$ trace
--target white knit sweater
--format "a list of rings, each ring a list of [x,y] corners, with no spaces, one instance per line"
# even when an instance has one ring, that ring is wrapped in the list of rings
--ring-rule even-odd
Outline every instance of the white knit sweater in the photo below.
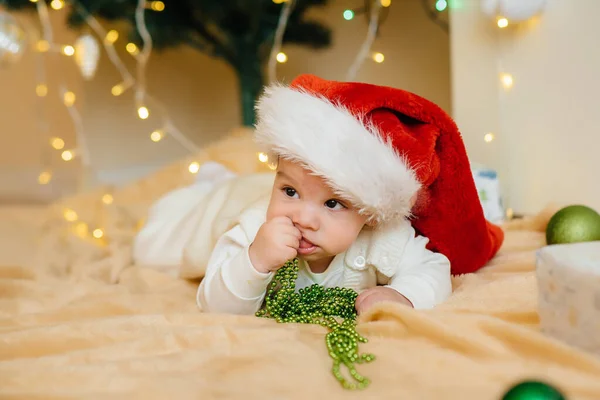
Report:
[[[375,229],[364,227],[357,239],[346,252],[336,256],[325,272],[316,275],[301,259],[296,286],[297,290],[315,283],[328,287],[338,286],[351,288],[359,292],[378,285],[385,285],[396,290],[407,298],[418,309],[431,308],[447,299],[452,292],[450,262],[444,255],[426,250],[427,238],[415,235],[415,231],[408,221],[399,224]],[[260,309],[269,283],[275,273],[260,274],[252,265],[247,251],[261,225],[265,222],[266,203],[246,210],[239,218],[239,223],[220,237],[211,255],[204,278],[200,283],[197,294],[197,305],[205,312],[241,314],[252,314]]]

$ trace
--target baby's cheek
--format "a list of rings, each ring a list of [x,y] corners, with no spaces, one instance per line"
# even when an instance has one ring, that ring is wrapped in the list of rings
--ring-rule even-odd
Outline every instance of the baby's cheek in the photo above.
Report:
[[[275,198],[273,195],[271,201],[269,204],[266,215],[266,220],[270,220],[277,217],[287,217],[291,219],[291,214],[289,211],[289,207],[287,207]]]
[[[334,225],[335,232],[331,235],[337,238],[336,242],[339,248],[342,252],[346,250],[355,242],[360,231],[360,228],[349,223],[341,223]]]
[[[326,243],[328,244],[327,249],[331,254],[336,255],[347,251],[354,241],[355,241],[356,237],[348,234],[348,232],[343,230],[335,229],[326,234]]]

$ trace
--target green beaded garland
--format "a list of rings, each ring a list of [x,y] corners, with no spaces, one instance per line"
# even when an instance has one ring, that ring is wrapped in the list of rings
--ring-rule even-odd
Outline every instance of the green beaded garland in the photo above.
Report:
[[[325,288],[317,284],[295,291],[295,284],[298,273],[298,258],[288,262],[277,271],[267,290],[265,301],[265,307],[256,313],[256,317],[271,318],[280,323],[299,323],[318,324],[331,329],[325,338],[328,353],[333,360],[332,373],[344,389],[364,389],[370,384],[369,379],[359,374],[355,368],[355,364],[369,363],[376,358],[371,354],[358,355],[358,343],[364,343],[368,340],[357,333],[356,328],[356,316],[355,301],[358,295],[353,289],[339,287]],[[341,371],[341,365],[344,365],[352,379],[346,379]],[[343,319],[342,323],[336,317]]]
[[[536,381],[524,381],[510,388],[503,397],[502,400],[565,400],[565,396],[557,389],[544,382]]]

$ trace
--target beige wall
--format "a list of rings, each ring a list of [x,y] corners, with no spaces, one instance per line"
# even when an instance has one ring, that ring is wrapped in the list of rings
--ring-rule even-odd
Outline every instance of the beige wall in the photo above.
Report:
[[[185,154],[185,150],[171,138],[155,144],[149,140],[149,133],[161,124],[155,112],[144,122],[137,118],[131,91],[116,99],[110,93],[111,87],[121,79],[103,51],[95,80],[83,83],[70,59],[64,59],[60,67],[52,65],[50,72],[55,80],[59,69],[74,81],[96,172],[97,181],[121,183],[142,175]],[[230,68],[223,62],[184,48],[152,54],[148,70],[149,91],[166,104],[173,120],[181,130],[200,146],[218,138],[240,124],[236,78]],[[450,111],[449,36],[428,19],[418,1],[395,1],[373,49],[385,53],[386,61],[380,65],[368,60],[359,73],[357,80],[405,88],[428,98]],[[35,130],[33,56],[28,54],[19,65],[8,70],[0,70],[0,102],[3,122],[2,137],[11,139],[0,150],[0,199],[15,199],[46,200],[71,189],[74,177],[71,170],[67,173],[58,153],[54,154],[55,165],[63,169],[58,175],[60,183],[43,188],[36,184],[39,161],[39,141]],[[333,31],[333,47],[317,52],[306,48],[284,47],[290,61],[278,65],[278,78],[287,82],[299,73],[313,73],[327,78],[343,80],[366,34],[367,24],[363,15],[349,22],[341,17],[343,10],[352,2],[337,0],[326,8],[314,11],[314,17],[329,23]],[[52,129],[72,143],[74,139],[71,126],[63,108],[54,96],[48,104],[57,120]],[[53,12],[55,28],[66,42],[72,42],[76,36],[61,25],[64,12]],[[121,53],[131,72],[135,72],[134,60],[127,53]],[[126,41],[120,38],[117,45],[122,49]]]
[[[596,18],[600,13],[600,2],[593,0],[572,0],[568,1],[548,1],[548,6],[540,17],[514,28],[498,29],[493,21],[480,14],[477,1],[460,1],[451,12],[451,44],[452,98],[453,114],[462,130],[470,156],[473,161],[491,166],[499,171],[508,206],[519,212],[532,213],[551,202],[562,204],[582,203],[600,209],[600,186],[597,182],[600,169],[600,102],[597,97],[600,92],[600,53],[597,40],[600,33]],[[503,70],[514,76],[514,86],[508,93],[501,87],[498,75]],[[482,136],[489,131],[496,133],[496,141],[485,143]]]

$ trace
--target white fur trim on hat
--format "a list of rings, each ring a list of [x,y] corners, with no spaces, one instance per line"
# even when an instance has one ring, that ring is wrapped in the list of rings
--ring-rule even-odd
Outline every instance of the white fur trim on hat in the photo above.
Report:
[[[256,127],[256,142],[266,151],[292,161],[298,162],[318,176],[322,177],[338,196],[352,203],[362,213],[370,216],[370,220],[377,223],[410,216],[411,198],[420,189],[420,184],[403,156],[384,140],[373,126],[360,121],[361,116],[354,116],[340,104],[335,104],[324,97],[276,84],[267,88],[257,104],[258,121]]]

